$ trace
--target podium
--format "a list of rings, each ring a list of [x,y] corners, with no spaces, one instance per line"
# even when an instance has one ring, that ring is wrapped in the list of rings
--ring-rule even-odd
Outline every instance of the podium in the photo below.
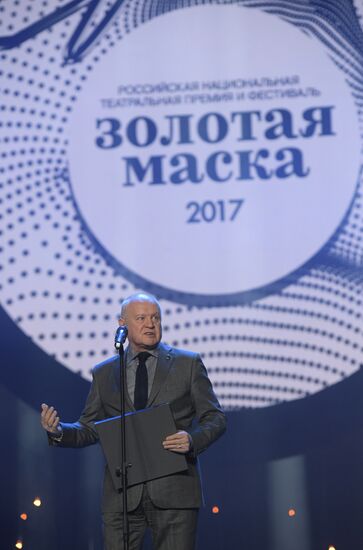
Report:
[[[162,442],[167,436],[177,432],[169,404],[164,404],[134,412],[125,413],[126,449],[126,457],[128,466],[127,475],[127,485],[130,486],[186,470],[187,463],[184,455],[163,449]],[[116,474],[121,465],[121,415],[96,422],[95,425],[116,491],[122,489],[122,479]]]

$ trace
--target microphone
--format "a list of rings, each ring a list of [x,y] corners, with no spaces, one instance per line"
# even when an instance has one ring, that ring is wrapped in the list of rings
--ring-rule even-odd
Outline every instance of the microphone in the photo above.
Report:
[[[119,326],[116,331],[115,338],[115,342],[114,344],[116,349],[119,350],[125,341],[127,337],[128,331],[128,329],[126,325],[122,325],[124,326]]]

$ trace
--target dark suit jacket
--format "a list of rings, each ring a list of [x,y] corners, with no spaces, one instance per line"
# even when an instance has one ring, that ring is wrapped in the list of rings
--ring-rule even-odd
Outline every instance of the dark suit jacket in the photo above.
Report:
[[[152,406],[167,402],[170,404],[177,430],[185,430],[191,435],[193,443],[193,451],[187,456],[188,470],[183,472],[147,482],[148,492],[154,504],[162,508],[190,508],[199,507],[203,501],[197,461],[197,455],[203,451],[225,431],[225,416],[221,409],[202,361],[198,354],[173,348],[160,343],[158,360],[153,384],[147,406]],[[99,364],[93,370],[93,380],[85,406],[79,421],[71,424],[62,422],[63,437],[60,443],[50,439],[50,444],[66,447],[81,447],[98,442],[98,437],[94,427],[94,421],[120,415],[119,368],[119,357],[115,356]],[[122,500],[113,485],[107,465],[105,471],[103,498],[103,512],[119,511]],[[136,485],[128,489],[128,510],[135,510],[141,499],[142,485]],[[126,412],[135,410],[130,396],[126,394]]]

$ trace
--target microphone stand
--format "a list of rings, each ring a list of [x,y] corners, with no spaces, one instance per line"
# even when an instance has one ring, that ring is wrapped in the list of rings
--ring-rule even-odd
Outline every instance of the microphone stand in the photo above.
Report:
[[[124,352],[123,343],[126,338],[127,330],[123,341],[115,343],[115,346],[118,351],[119,355],[120,376],[119,380],[120,390],[121,425],[121,467],[117,468],[116,475],[121,478],[122,489],[123,517],[123,547],[125,550],[129,550],[129,529],[127,513],[127,470],[128,466],[126,458],[126,441],[125,418],[125,403],[126,381],[126,367],[124,359]]]

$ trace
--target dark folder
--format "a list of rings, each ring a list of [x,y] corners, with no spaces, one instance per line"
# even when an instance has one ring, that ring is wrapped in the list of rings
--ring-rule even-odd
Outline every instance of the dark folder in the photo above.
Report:
[[[166,436],[177,432],[169,404],[164,404],[159,406],[125,414],[126,446],[126,453],[127,463],[131,465],[128,469],[128,487],[133,485],[182,471],[187,469],[187,463],[184,455],[163,449],[162,442]],[[121,415],[95,423],[95,427],[98,433],[115,488],[119,490],[122,486],[122,479],[115,474],[121,465]]]

